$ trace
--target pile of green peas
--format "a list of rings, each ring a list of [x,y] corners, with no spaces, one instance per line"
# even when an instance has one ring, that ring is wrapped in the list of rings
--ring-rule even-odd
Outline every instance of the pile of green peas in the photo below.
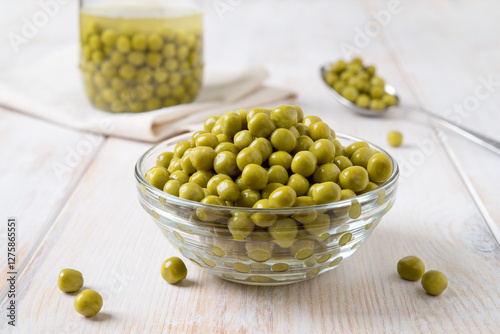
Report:
[[[201,85],[203,64],[202,56],[203,50],[201,16],[189,17],[183,20],[190,20],[177,29],[175,24],[169,24],[169,19],[132,19],[103,17],[81,13],[81,58],[80,67],[83,74],[85,89],[92,104],[99,109],[116,113],[148,111],[194,101]]]
[[[391,159],[385,154],[379,152],[363,141],[353,143],[345,147],[336,138],[335,132],[317,116],[305,116],[300,106],[282,105],[273,109],[257,108],[224,113],[220,116],[209,117],[204,124],[204,129],[193,134],[191,140],[178,142],[172,152],[161,153],[157,158],[156,165],[146,172],[145,178],[153,186],[169,194],[188,200],[225,207],[268,208],[287,208],[318,205],[349,199],[373,190],[389,179],[393,169]],[[241,241],[247,238],[255,231],[285,248],[291,247],[296,236],[302,232],[314,236],[325,233],[329,226],[330,216],[312,210],[311,213],[293,215],[289,218],[280,218],[275,215],[256,213],[251,215],[235,213],[227,222],[227,227],[234,240]],[[200,221],[211,222],[216,221],[218,217],[207,210],[195,210]]]
[[[383,79],[376,75],[376,70],[374,66],[364,66],[361,58],[354,58],[349,62],[339,60],[332,64],[328,70],[324,75],[324,79],[331,87],[345,98],[363,108],[368,108],[374,110],[383,110],[398,103],[397,98],[385,91],[385,83]]]

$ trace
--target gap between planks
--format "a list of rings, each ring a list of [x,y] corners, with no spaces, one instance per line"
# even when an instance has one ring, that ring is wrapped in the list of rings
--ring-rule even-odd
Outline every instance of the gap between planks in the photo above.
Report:
[[[495,241],[498,247],[500,247],[500,230],[495,223],[484,204],[481,200],[468,175],[456,157],[453,149],[447,140],[438,135],[442,131],[430,117],[427,121],[430,125],[437,140],[438,145],[442,147],[457,173],[465,188],[472,199],[481,216],[486,224],[487,228]],[[415,100],[418,106],[425,106],[426,105],[422,98],[414,81],[411,76],[408,76],[398,52],[387,32],[383,31],[379,36],[382,42],[386,47],[389,55],[393,59],[397,69],[408,86],[410,93]]]

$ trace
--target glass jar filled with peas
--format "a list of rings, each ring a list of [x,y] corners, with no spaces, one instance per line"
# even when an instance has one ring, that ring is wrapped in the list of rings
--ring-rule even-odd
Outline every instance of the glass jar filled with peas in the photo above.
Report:
[[[148,111],[180,104],[193,102],[196,98],[202,81],[203,61],[203,20],[201,0],[147,0],[123,1],[81,0],[80,5],[80,36],[81,44],[80,67],[83,75],[85,91],[91,102],[96,108],[115,113]]]

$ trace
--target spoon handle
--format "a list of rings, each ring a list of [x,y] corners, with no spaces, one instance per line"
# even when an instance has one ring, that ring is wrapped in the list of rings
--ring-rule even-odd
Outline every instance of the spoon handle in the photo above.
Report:
[[[500,155],[500,142],[494,140],[490,138],[477,133],[473,131],[469,130],[434,113],[416,106],[405,106],[426,116],[437,121],[442,125],[455,132],[476,143],[491,151]]]

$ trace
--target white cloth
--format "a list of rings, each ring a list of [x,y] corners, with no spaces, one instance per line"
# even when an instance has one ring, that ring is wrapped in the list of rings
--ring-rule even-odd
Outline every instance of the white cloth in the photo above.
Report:
[[[227,111],[257,107],[264,107],[286,102],[294,98],[295,94],[288,90],[263,86],[263,82],[267,75],[266,69],[260,67],[252,68],[237,72],[227,72],[206,70],[204,84],[196,102],[137,114],[114,114],[96,109],[88,101],[84,91],[82,78],[77,65],[79,49],[75,44],[56,51],[28,66],[13,69],[0,75],[0,105],[18,111],[73,128],[114,136],[143,141],[157,141],[199,127],[201,122],[211,114],[220,114]]]

